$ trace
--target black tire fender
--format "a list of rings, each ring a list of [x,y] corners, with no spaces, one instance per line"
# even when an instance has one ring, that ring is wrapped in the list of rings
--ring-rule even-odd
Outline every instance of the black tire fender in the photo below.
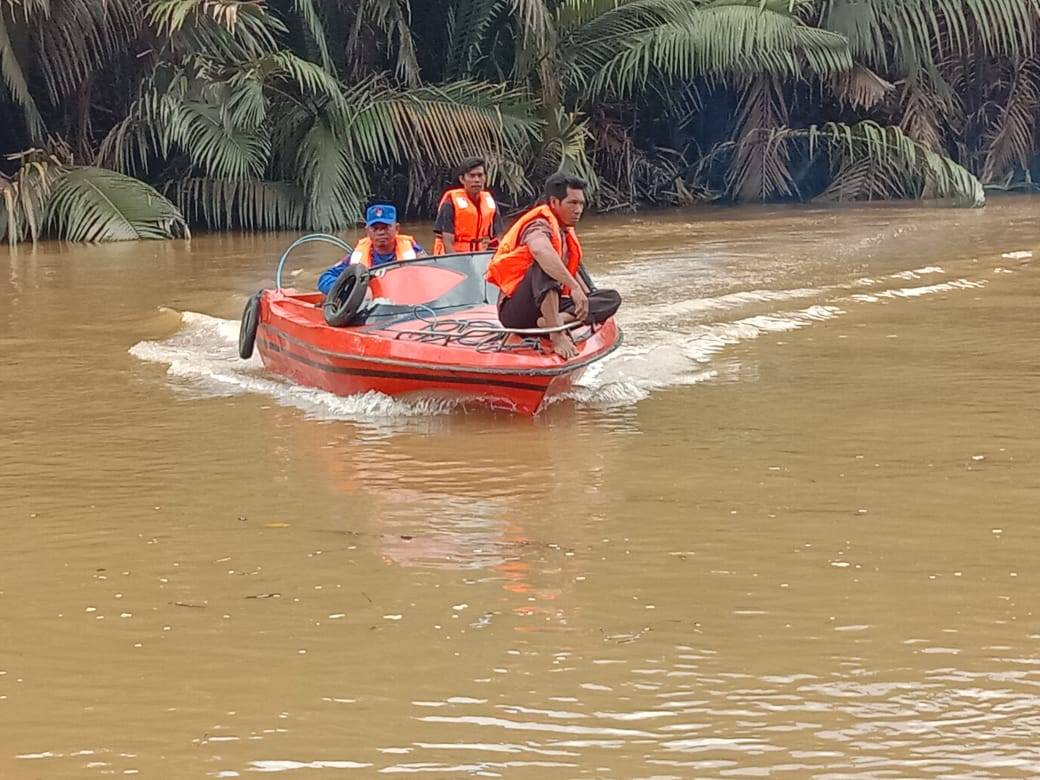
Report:
[[[323,307],[324,318],[327,324],[334,327],[348,326],[357,314],[363,302],[368,288],[369,276],[368,269],[360,264],[350,264],[340,273],[326,297]]]
[[[240,358],[247,360],[252,357],[259,323],[260,309],[260,301],[263,291],[257,291],[246,303],[241,320],[238,344]]]

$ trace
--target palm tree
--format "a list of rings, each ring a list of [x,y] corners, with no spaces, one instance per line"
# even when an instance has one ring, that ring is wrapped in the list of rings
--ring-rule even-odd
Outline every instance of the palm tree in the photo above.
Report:
[[[84,0],[0,0],[0,105],[7,103],[9,112],[20,116],[21,124],[10,123],[0,133],[0,142],[9,149],[29,149],[7,156],[12,167],[0,173],[0,238],[13,243],[27,238],[35,241],[48,226],[59,237],[75,240],[112,240],[148,237],[168,237],[187,230],[178,210],[149,185],[90,165],[91,103],[95,74],[135,37],[134,4],[131,0],[111,0],[101,3]],[[60,126],[73,147],[51,135]],[[50,154],[34,147],[50,147]]]
[[[612,206],[633,206],[642,199],[682,201],[693,193],[742,199],[802,196],[794,167],[814,172],[810,190],[857,195],[848,185],[827,189],[828,176],[817,182],[821,171],[842,179],[842,159],[855,166],[861,183],[878,167],[858,165],[865,154],[885,159],[889,184],[898,169],[906,186],[902,191],[923,193],[927,188],[912,183],[939,178],[934,189],[974,204],[980,203],[977,184],[956,165],[928,165],[930,148],[923,143],[910,155],[906,146],[919,141],[912,134],[878,133],[873,125],[857,126],[852,147],[839,127],[819,120],[812,134],[790,127],[792,100],[820,103],[821,93],[833,101],[869,110],[882,103],[895,87],[859,58],[844,30],[825,29],[820,20],[840,18],[839,0],[820,4],[806,0],[562,0],[547,14],[530,12],[533,5],[548,13],[548,5],[497,0],[461,1],[447,73],[510,62],[510,77],[540,95],[542,119],[563,114],[591,140],[591,145],[558,164],[609,173],[601,188]],[[715,127],[691,130],[702,114],[715,114]],[[830,131],[835,144],[811,145],[806,140]],[[823,168],[807,159],[821,151],[835,158]],[[652,142],[655,127],[681,148]],[[896,192],[875,182],[859,193]],[[545,120],[546,138],[552,139],[553,122]],[[508,41],[523,43],[511,52]],[[702,143],[717,136],[708,150]]]
[[[340,229],[355,222],[377,176],[403,166],[446,166],[479,149],[507,161],[531,144],[537,130],[526,96],[508,86],[459,79],[443,85],[403,84],[376,70],[347,85],[335,77],[337,66],[323,31],[324,22],[312,3],[302,0],[285,5],[301,48],[317,50],[317,61],[307,60],[285,45],[293,32],[260,0],[150,0],[140,25],[124,30],[126,39],[148,44],[133,99],[100,141],[92,160],[113,170],[72,165],[50,155],[46,180],[39,180],[34,166],[0,180],[4,203],[22,204],[3,211],[9,241],[36,237],[44,220],[38,210],[62,212],[49,221],[62,237],[109,239],[130,236],[128,230],[101,229],[98,209],[75,209],[62,184],[64,175],[81,187],[92,177],[97,188],[117,182],[129,193],[138,176],[152,181],[194,221],[212,227]],[[148,199],[158,231],[138,231],[139,235],[158,235],[185,222],[168,199],[149,187]],[[45,131],[30,88],[19,102],[33,141],[41,141]],[[54,83],[74,84],[70,75],[53,76]],[[43,14],[44,5],[27,7],[27,13]],[[30,190],[39,197],[17,199]]]
[[[354,222],[379,175],[405,165],[444,166],[479,149],[506,159],[528,144],[536,127],[523,96],[506,86],[461,80],[442,85],[402,84],[374,67],[371,74],[357,73],[351,84],[336,78],[337,64],[324,37],[324,21],[309,4],[296,2],[308,41],[313,41],[321,62],[313,62],[279,45],[289,30],[258,4],[237,4],[234,24],[199,10],[184,15],[185,0],[162,0],[151,5],[151,21],[165,38],[134,105],[101,145],[105,161],[129,173],[160,174],[165,189],[197,219],[212,227],[341,229]],[[405,81],[412,81],[411,64],[404,65]],[[343,58],[359,56],[348,48]]]
[[[975,206],[984,200],[980,180],[1001,188],[1030,183],[1040,147],[1040,0],[423,0],[5,0],[0,0],[0,108],[17,119],[0,130],[0,238],[34,240],[45,232],[88,241],[185,234],[188,222],[218,229],[340,229],[353,223],[369,196],[392,197],[408,208],[427,211],[452,164],[473,152],[484,156],[506,200],[527,201],[544,175],[565,168],[592,180],[600,209],[712,199],[948,197]]]
[[[891,21],[898,3],[872,2],[869,14],[860,0],[716,0],[694,4],[662,1],[621,3],[577,27],[568,40],[575,81],[597,96],[646,94],[648,86],[669,91],[683,104],[693,92],[697,110],[709,108],[725,115],[730,132],[694,161],[685,185],[707,192],[713,187],[738,200],[802,196],[794,168],[810,172],[809,188],[827,196],[913,196],[935,191],[977,206],[984,200],[975,179],[952,160],[936,161],[942,150],[916,134],[883,130],[875,124],[820,123],[804,130],[790,127],[792,100],[820,106],[820,95],[830,95],[830,101],[869,110],[881,105],[895,87],[872,69],[888,62],[867,44],[891,39],[902,60],[912,61],[902,30]],[[812,160],[820,149],[831,158],[829,187]],[[864,19],[852,17],[854,12],[873,20],[888,12],[890,25],[864,33]],[[1012,23],[998,29],[990,19],[993,39],[1025,34]],[[927,33],[937,28],[912,25],[918,47],[928,46]],[[823,134],[832,142],[822,145],[805,143]],[[1023,133],[1018,133],[1016,151],[1021,154]],[[883,164],[865,165],[864,159],[884,160]]]
[[[846,36],[856,59],[899,85],[893,100],[884,106],[878,117],[898,126],[915,141],[936,152],[946,153],[990,183],[1027,173],[1040,147],[1036,133],[1040,104],[1040,1],[1031,0],[903,0],[895,4],[884,0],[824,0],[817,10],[820,25]]]

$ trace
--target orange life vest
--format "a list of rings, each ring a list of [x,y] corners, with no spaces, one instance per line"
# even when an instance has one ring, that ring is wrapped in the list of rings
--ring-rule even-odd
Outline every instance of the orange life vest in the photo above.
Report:
[[[531,250],[524,244],[519,243],[524,230],[537,219],[547,219],[551,229],[550,241],[558,254],[563,258],[563,241],[567,246],[567,258],[566,267],[573,277],[577,275],[582,255],[581,247],[573,228],[562,229],[556,217],[547,205],[540,205],[523,214],[513,226],[507,231],[487,269],[486,278],[497,286],[507,298],[513,294],[530,267],[535,262]],[[564,287],[563,294],[568,295],[570,290]]]
[[[497,205],[490,192],[482,191],[478,197],[478,203],[475,205],[464,188],[457,188],[446,191],[439,202],[438,211],[446,203],[451,201],[454,209],[453,243],[451,251],[458,252],[470,252],[485,249],[494,238],[493,229]],[[436,235],[434,245],[434,255],[445,254],[446,249],[441,235]]]
[[[372,268],[373,246],[371,239],[365,237],[359,240],[348,262],[352,264],[359,263],[364,265],[368,268]],[[396,238],[395,257],[397,261],[413,259],[417,257],[414,247],[414,237],[399,234]]]

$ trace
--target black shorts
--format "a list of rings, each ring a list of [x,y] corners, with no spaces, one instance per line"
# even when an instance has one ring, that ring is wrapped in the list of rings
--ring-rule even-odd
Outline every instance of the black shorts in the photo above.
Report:
[[[538,327],[538,320],[541,315],[540,307],[546,295],[552,291],[560,291],[563,287],[545,272],[537,263],[533,263],[512,295],[508,297],[500,296],[498,303],[499,320],[504,327],[514,329],[526,329]],[[589,294],[589,315],[586,321],[590,324],[603,322],[615,314],[621,304],[621,296],[614,290],[597,290]],[[559,306],[560,313],[573,313],[574,303],[571,298],[561,296]]]

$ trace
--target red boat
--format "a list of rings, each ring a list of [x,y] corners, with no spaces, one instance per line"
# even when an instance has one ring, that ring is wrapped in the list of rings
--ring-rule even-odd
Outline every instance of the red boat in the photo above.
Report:
[[[533,415],[551,399],[568,391],[589,365],[606,357],[619,346],[623,335],[613,319],[594,326],[572,323],[560,329],[569,329],[579,351],[573,359],[564,360],[551,351],[548,329],[507,330],[497,320],[497,288],[483,278],[491,253],[453,254],[398,262],[368,271],[356,265],[344,274],[327,296],[319,292],[300,292],[280,287],[285,260],[294,247],[314,240],[332,243],[349,253],[350,247],[335,237],[315,235],[298,240],[281,256],[274,290],[262,290],[250,299],[242,318],[239,345],[241,357],[250,358],[255,343],[265,368],[298,383],[344,396],[374,391],[398,398],[440,397]]]

